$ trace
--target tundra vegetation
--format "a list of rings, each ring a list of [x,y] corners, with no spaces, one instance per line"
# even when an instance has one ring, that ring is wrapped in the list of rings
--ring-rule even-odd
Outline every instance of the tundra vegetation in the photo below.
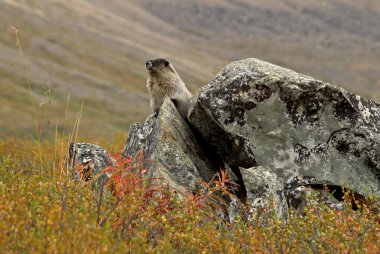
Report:
[[[376,212],[376,207],[363,205],[358,210],[346,209],[342,211],[333,210],[321,204],[309,205],[305,210],[305,215],[301,217],[292,212],[288,223],[284,224],[273,214],[267,212],[257,216],[250,222],[237,221],[232,223],[226,223],[217,218],[209,207],[213,202],[212,193],[224,191],[228,196],[228,190],[224,189],[228,180],[225,176],[217,177],[210,183],[201,183],[206,187],[202,193],[196,194],[189,193],[188,197],[180,199],[163,184],[155,181],[145,182],[142,176],[146,173],[144,168],[140,168],[139,158],[126,159],[116,153],[122,149],[124,137],[118,136],[112,141],[93,138],[92,142],[102,145],[112,152],[120,167],[104,169],[112,174],[105,193],[96,192],[89,184],[72,182],[66,172],[66,157],[70,136],[57,135],[54,142],[2,137],[0,141],[0,253],[108,253],[112,252],[145,253],[255,253],[380,253],[380,215]]]

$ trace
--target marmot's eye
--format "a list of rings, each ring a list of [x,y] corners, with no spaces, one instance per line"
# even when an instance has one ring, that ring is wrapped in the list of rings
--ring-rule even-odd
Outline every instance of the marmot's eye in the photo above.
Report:
[[[169,62],[167,61],[165,61],[165,65],[166,67],[169,66]]]

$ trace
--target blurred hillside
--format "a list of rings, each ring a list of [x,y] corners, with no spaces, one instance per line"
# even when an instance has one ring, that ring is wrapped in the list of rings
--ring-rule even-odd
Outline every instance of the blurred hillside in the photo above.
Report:
[[[92,135],[110,136],[116,131],[127,132],[130,123],[144,120],[150,112],[148,94],[145,87],[146,73],[144,66],[146,59],[164,57],[172,61],[177,70],[193,92],[210,81],[220,68],[233,60],[254,57],[274,63],[344,87],[351,91],[376,100],[380,100],[380,0],[350,0],[303,1],[299,0],[266,1],[232,0],[227,1],[187,0],[61,0],[0,0],[0,20],[1,24],[0,45],[0,135],[15,134],[34,134],[34,121],[39,122],[45,133],[54,132],[57,120],[59,131],[65,126],[72,126],[83,102],[80,132],[81,136]],[[18,27],[24,57],[19,57],[12,25]],[[32,95],[35,107],[30,102],[28,85],[23,59],[27,63]]]

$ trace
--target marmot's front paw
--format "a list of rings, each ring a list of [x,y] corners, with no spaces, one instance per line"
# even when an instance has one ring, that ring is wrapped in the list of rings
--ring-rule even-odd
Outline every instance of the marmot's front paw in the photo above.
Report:
[[[153,112],[154,117],[158,117],[159,111],[159,109],[154,110],[154,114]]]

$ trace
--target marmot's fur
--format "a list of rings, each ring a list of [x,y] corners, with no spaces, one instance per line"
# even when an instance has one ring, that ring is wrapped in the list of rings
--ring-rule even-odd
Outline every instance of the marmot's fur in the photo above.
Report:
[[[146,69],[148,70],[149,74],[147,81],[147,87],[151,95],[151,107],[155,114],[157,115],[162,104],[167,97],[171,99],[175,105],[180,115],[185,119],[187,119],[187,115],[192,95],[186,87],[184,83],[177,73],[173,67],[167,60],[163,59],[155,59],[153,60],[148,60],[146,63]]]

